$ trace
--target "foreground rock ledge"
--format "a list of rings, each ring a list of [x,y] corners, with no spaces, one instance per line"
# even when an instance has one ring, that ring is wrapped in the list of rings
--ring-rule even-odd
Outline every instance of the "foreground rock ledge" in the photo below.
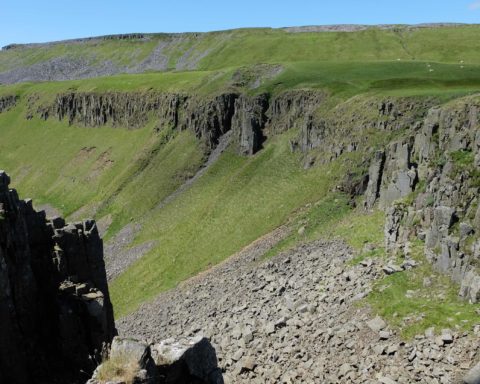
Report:
[[[99,358],[104,344],[109,343],[116,334],[103,259],[103,243],[99,236],[95,222],[90,220],[68,225],[60,217],[48,221],[44,212],[35,212],[30,200],[20,200],[16,191],[9,188],[10,178],[4,171],[0,172],[0,383],[18,384],[35,383],[80,383],[86,381],[95,367],[95,360]]]

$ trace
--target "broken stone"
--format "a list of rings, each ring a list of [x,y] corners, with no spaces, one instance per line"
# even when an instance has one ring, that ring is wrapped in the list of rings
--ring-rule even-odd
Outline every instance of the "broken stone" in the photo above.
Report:
[[[387,325],[383,319],[378,316],[373,319],[367,322],[368,327],[373,331],[375,332],[379,332],[384,329],[385,329]]]
[[[480,363],[477,363],[474,367],[470,369],[468,373],[464,376],[463,381],[464,384],[480,384]]]
[[[380,331],[379,334],[380,340],[388,340],[390,337],[390,332],[386,331]]]

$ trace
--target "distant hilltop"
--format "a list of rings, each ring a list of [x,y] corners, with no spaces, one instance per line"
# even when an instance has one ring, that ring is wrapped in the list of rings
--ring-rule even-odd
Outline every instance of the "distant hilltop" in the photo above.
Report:
[[[478,24],[452,23],[423,23],[419,24],[379,24],[375,25],[359,24],[344,24],[322,25],[299,26],[276,28],[244,28],[249,30],[262,29],[278,29],[293,33],[324,32],[356,32],[374,28],[387,30],[397,28],[432,28],[457,27]],[[4,46],[1,50],[10,50],[18,48],[38,47],[43,45],[62,44],[70,44],[107,40],[148,40],[155,37],[169,37],[196,36],[208,33],[228,32],[241,29],[226,30],[207,32],[156,33],[136,33],[116,34],[63,40],[48,42],[19,44],[15,43]]]
[[[433,24],[403,25],[388,24],[376,25],[333,25],[275,28],[248,28],[206,32],[164,33],[135,33],[112,35],[34,44],[9,45],[0,51],[0,85],[31,82],[77,80],[123,75],[157,72],[230,71],[234,68],[247,67],[243,81],[257,87],[261,84],[251,79],[264,76],[270,78],[289,65],[302,62],[319,63],[333,62],[338,63],[367,62],[424,62],[459,63],[469,65],[478,63],[480,59],[480,25],[437,23]],[[266,64],[274,67],[263,67],[258,64]]]

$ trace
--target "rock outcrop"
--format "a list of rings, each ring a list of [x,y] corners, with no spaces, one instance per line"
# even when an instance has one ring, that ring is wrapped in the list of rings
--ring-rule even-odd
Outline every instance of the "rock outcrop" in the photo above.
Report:
[[[167,127],[181,130],[190,128],[200,138],[204,138],[209,146],[215,146],[220,136],[230,129],[234,110],[235,94],[222,94],[209,98],[171,93],[144,92],[124,93],[118,92],[96,93],[70,93],[57,95],[54,105],[47,107],[47,112],[41,108],[41,116],[47,119],[50,114],[61,120],[68,119],[69,124],[77,124],[90,127],[97,127],[107,125],[135,128],[144,126],[150,117],[158,118],[158,130]]]
[[[127,93],[117,92],[95,93],[72,92],[57,95],[53,105],[31,106],[27,117],[31,117],[35,114],[46,120],[52,116],[60,120],[66,119],[70,125],[75,124],[88,127],[98,127],[108,125],[115,127],[123,127],[133,129],[143,127],[151,117],[158,121],[156,129],[160,130],[165,128],[181,130],[189,129],[193,131],[199,139],[203,139],[209,149],[214,148],[222,135],[231,129],[233,116],[235,112],[234,104],[238,96],[232,92],[209,97],[182,94],[150,92],[133,92]]]
[[[11,108],[15,107],[16,104],[18,99],[18,96],[12,95],[6,95],[8,96],[4,96],[0,97],[0,113],[7,111]]]
[[[387,211],[386,233],[387,248],[393,250],[401,248],[412,235],[425,241],[425,251],[428,258],[438,270],[448,275],[461,286],[460,295],[472,302],[480,302],[480,272],[478,268],[480,257],[479,195],[480,189],[480,101],[478,97],[467,97],[430,110],[424,119],[407,131],[408,137],[396,141],[385,148],[385,163],[383,168],[378,157],[372,160],[369,172],[371,182],[366,195],[366,207],[370,208],[377,199],[386,209],[400,199],[405,203]]]
[[[73,383],[83,381],[94,368],[104,345],[110,342],[116,333],[103,260],[103,246],[94,221],[70,224],[59,218],[47,220],[45,213],[35,211],[30,200],[20,200],[15,190],[9,188],[10,179],[6,173],[0,171],[0,381],[17,384],[32,383]]]
[[[302,150],[306,150],[317,145],[321,136],[313,123],[313,113],[322,103],[326,96],[322,91],[287,91],[271,98],[267,93],[256,96],[241,95],[234,93],[225,93],[212,96],[204,96],[172,93],[146,92],[107,92],[103,93],[93,92],[74,92],[58,94],[53,104],[36,105],[36,99],[32,97],[26,118],[38,117],[45,120],[53,117],[59,120],[68,120],[68,123],[89,127],[98,127],[107,125],[135,129],[143,126],[152,118],[158,121],[156,129],[192,130],[206,145],[208,150],[214,149],[226,132],[233,131],[237,150],[240,154],[251,155],[259,150],[267,134],[277,134],[292,128],[305,126],[307,131],[303,140]]]
[[[251,97],[241,96],[235,103],[235,114],[233,118],[232,127],[237,135],[238,149],[241,154],[252,155],[260,149],[263,141],[264,141],[263,130],[267,119],[265,114],[268,107],[268,99],[267,95],[262,95],[255,97]]]

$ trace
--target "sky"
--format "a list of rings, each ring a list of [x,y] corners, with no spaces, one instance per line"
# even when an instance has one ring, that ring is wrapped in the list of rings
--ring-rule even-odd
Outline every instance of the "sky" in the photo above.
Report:
[[[480,0],[288,0],[241,0],[237,1],[225,0],[87,0],[76,1],[62,0],[0,0],[0,47],[12,43],[42,42],[100,35],[137,32],[180,32],[195,31],[199,32],[244,27],[274,27],[335,24],[412,24],[428,22],[449,22],[480,23]]]

